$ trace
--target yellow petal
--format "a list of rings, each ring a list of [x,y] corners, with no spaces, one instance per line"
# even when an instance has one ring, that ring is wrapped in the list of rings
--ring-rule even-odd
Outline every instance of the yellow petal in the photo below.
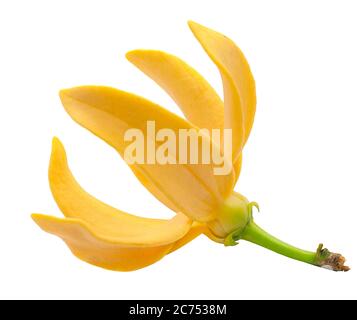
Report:
[[[222,101],[215,91],[205,79],[194,69],[182,60],[175,56],[162,51],[152,50],[133,50],[126,54],[127,59],[148,76],[152,79],[168,93],[180,108],[187,119],[195,125],[201,128],[214,129],[224,129],[224,106]],[[241,167],[241,157],[234,162],[235,178],[238,181]],[[224,139],[221,135],[221,143]]]
[[[94,232],[108,239],[112,237],[123,243],[128,243],[129,240],[131,244],[138,242],[148,244],[157,242],[156,238],[158,235],[156,230],[162,227],[166,220],[144,218],[129,214],[114,208],[100,201],[86,192],[78,183],[73,176],[68,166],[65,150],[59,139],[54,138],[53,143],[51,159],[49,169],[49,180],[52,193],[58,206],[66,217],[78,219],[86,222]],[[165,237],[181,238],[187,231],[192,221],[184,215],[179,213],[175,221],[179,221],[176,229],[158,230],[159,234],[166,233]],[[147,237],[145,242],[142,237]]]
[[[208,229],[206,225],[201,223],[195,222],[194,222],[190,229],[186,234],[186,235],[177,241],[173,246],[170,251],[170,253],[175,251],[182,247],[196,238],[200,235],[203,234],[208,231]]]
[[[220,71],[224,87],[225,127],[232,128],[233,134],[233,161],[236,161],[250,133],[254,119],[256,102],[255,87],[255,82],[246,59],[240,49],[234,43],[234,42],[223,35],[194,22],[190,21],[189,26],[195,36],[211,59],[216,65]]]
[[[73,253],[81,259],[93,264],[107,269],[125,271],[133,270],[147,266],[160,259],[169,252],[172,246],[189,232],[192,222],[184,214],[177,214],[172,220],[149,219],[132,215],[116,209],[98,200],[83,190],[74,178],[68,166],[65,150],[60,141],[56,137],[53,141],[53,147],[49,170],[49,179],[52,192],[57,204],[68,219],[61,219],[40,215],[33,215],[33,219],[43,229],[62,238],[71,249]]]
[[[106,269],[118,271],[133,271],[147,266],[154,263],[164,257],[171,249],[177,239],[177,229],[187,232],[189,226],[182,216],[176,216],[172,220],[160,222],[154,221],[151,227],[142,229],[141,232],[134,235],[129,239],[127,234],[123,237],[118,231],[118,234],[105,235],[101,234],[102,230],[96,230],[97,226],[90,225],[82,220],[69,218],[63,219],[37,214],[31,216],[37,224],[45,231],[58,236],[64,240],[75,256],[89,263]],[[125,221],[120,229],[125,228]]]
[[[127,59],[148,76],[152,79],[168,93],[181,109],[188,120],[200,128],[215,129],[224,129],[224,107],[222,101],[215,91],[210,85],[199,73],[186,63],[173,55],[161,51],[151,50],[133,50],[126,54]]]
[[[135,128],[141,130],[147,139],[147,121],[155,121],[156,131],[169,128],[174,131],[177,138],[179,129],[191,129],[198,130],[194,126],[177,116],[141,97],[108,87],[85,86],[61,91],[60,96],[65,109],[73,119],[112,146],[123,156],[126,148],[130,143],[124,141],[124,136],[127,129]],[[200,221],[212,220],[216,214],[216,210],[231,193],[234,182],[234,172],[224,176],[215,176],[213,170],[213,164],[204,165],[180,164],[171,165],[149,164],[145,161],[145,164],[135,164],[131,167],[138,178],[156,197],[177,212],[182,212],[191,218]],[[178,163],[178,152],[175,159]]]
[[[235,182],[237,181],[240,175],[242,166],[242,153],[241,153],[238,158],[235,162],[233,166],[234,167],[235,177]]]

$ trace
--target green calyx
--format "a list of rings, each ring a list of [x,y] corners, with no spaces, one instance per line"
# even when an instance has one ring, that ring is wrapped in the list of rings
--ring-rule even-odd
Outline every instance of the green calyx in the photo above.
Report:
[[[228,234],[224,240],[224,245],[227,246],[235,246],[240,243],[237,241],[240,240],[242,234],[245,229],[246,226],[243,227],[241,226]],[[250,222],[253,218],[253,208],[255,208],[259,211],[260,211],[259,204],[256,202],[249,202],[247,206],[248,214],[249,220],[248,218],[247,224],[251,223]]]
[[[235,234],[243,230],[251,218],[251,208],[248,200],[242,195],[237,193],[233,193],[230,197],[228,197],[218,211],[217,218],[207,224],[210,230],[216,237],[220,239],[220,243],[224,243],[224,239],[229,235],[233,233]]]

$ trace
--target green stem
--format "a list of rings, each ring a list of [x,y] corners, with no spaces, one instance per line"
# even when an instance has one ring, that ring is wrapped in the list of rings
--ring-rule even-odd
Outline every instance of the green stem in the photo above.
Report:
[[[296,260],[311,264],[314,264],[316,256],[316,252],[305,251],[290,245],[274,237],[265,231],[257,225],[252,221],[247,225],[241,237],[242,239],[246,240],[261,246],[265,248],[280,254]]]
[[[247,225],[240,238],[258,245],[290,258],[320,267],[324,267],[336,271],[349,271],[348,267],[344,266],[345,259],[339,254],[330,253],[327,249],[323,249],[321,244],[316,252],[312,252],[303,250],[290,245],[274,237],[255,224],[252,219]]]

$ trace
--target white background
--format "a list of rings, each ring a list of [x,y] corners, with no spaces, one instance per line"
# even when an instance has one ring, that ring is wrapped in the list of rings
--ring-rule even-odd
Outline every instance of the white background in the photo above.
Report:
[[[261,204],[261,213],[256,215],[256,221],[273,234],[300,247],[315,250],[320,241],[330,249],[343,252],[351,266],[357,268],[357,215],[356,210],[357,182],[357,87],[357,6],[355,1],[200,1],[17,1],[0,1],[0,137],[1,141],[0,192],[0,298],[111,298],[115,299],[170,298],[184,299],[317,298],[356,298],[357,275],[354,269],[348,273],[334,273],[291,260],[245,242],[236,247],[225,248],[202,237],[150,267],[131,273],[116,273],[93,267],[75,258],[60,240],[41,231],[30,219],[31,212],[61,215],[50,195],[47,179],[47,170],[52,136],[59,136],[66,146],[72,170],[82,185],[95,196],[125,211],[145,216],[168,217],[173,215],[141,186],[114,150],[74,123],[63,110],[58,97],[58,89],[85,84],[100,84],[113,86],[140,94],[176,112],[180,111],[163,91],[125,60],[124,52],[138,48],[161,49],[180,56],[204,75],[218,91],[222,92],[219,74],[188,29],[186,21],[191,19],[224,33],[235,41],[246,54],[256,79],[258,100],[254,129],[245,150],[243,171],[236,190]]]

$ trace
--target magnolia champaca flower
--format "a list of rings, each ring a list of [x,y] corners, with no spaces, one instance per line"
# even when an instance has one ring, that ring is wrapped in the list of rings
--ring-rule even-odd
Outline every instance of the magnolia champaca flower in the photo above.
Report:
[[[164,52],[152,50],[135,50],[127,54],[128,60],[152,79],[167,92],[181,109],[188,121],[139,96],[108,87],[86,86],[62,90],[60,96],[64,108],[75,121],[105,141],[123,156],[128,143],[123,137],[129,128],[138,128],[145,134],[147,121],[153,121],[157,129],[169,128],[176,133],[181,129],[232,129],[232,148],[229,157],[231,168],[228,174],[216,175],[212,164],[195,164],[187,163],[163,164],[131,163],[130,168],[143,185],[158,199],[176,214],[171,220],[144,218],[123,212],[96,199],[81,188],[69,169],[64,148],[58,139],[54,138],[49,170],[50,185],[54,198],[66,218],[59,218],[33,213],[33,220],[45,231],[61,237],[77,257],[91,264],[111,270],[130,271],[145,267],[159,260],[168,254],[178,249],[202,234],[217,242],[228,246],[235,245],[240,238],[249,241],[291,258],[318,266],[340,271],[348,271],[342,255],[331,253],[320,245],[316,252],[303,251],[280,241],[259,228],[253,221],[252,208],[258,206],[233,190],[240,173],[242,161],[242,151],[253,125],[256,104],[255,83],[247,61],[241,51],[231,40],[219,33],[193,22],[189,22],[191,31],[221,73],[224,91],[224,102],[200,74],[180,59]],[[222,147],[206,136],[212,149]]]

